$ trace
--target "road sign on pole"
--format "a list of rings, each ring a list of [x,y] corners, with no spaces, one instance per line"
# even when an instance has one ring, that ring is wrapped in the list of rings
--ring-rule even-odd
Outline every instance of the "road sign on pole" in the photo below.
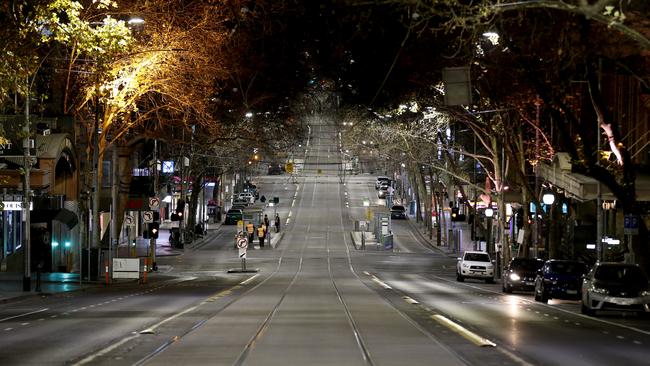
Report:
[[[639,230],[639,217],[636,215],[625,215],[624,218],[624,234],[627,235],[637,235]]]
[[[134,217],[132,215],[128,214],[126,215],[125,216],[125,220],[124,220],[126,225],[129,226],[135,226],[135,224]]]
[[[245,249],[244,250],[248,247],[248,242],[247,238],[243,237],[244,238],[239,238],[237,242],[237,246],[240,250],[240,255],[241,253],[241,249]]]
[[[156,210],[159,208],[160,202],[159,198],[157,197],[150,197],[149,200],[149,206],[151,210]]]
[[[146,223],[153,223],[154,219],[154,216],[153,211],[144,211],[143,214],[143,222]]]

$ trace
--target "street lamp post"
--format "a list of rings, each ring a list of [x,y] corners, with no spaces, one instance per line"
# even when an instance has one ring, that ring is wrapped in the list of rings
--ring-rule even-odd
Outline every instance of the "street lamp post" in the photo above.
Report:
[[[547,222],[546,228],[545,249],[547,259],[550,259],[550,227],[552,220],[552,206],[555,200],[555,195],[551,193],[547,193],[542,196],[542,201],[548,208],[548,212],[545,213]]]
[[[486,251],[490,254],[492,254],[491,240],[492,232],[492,221],[494,213],[493,208],[489,207],[485,209],[484,213],[487,219],[486,242]]]
[[[31,145],[29,111],[30,87],[29,79],[27,77],[27,88],[25,106],[25,123],[23,127],[23,131],[25,135],[23,142],[23,150],[24,154],[23,161],[24,176],[23,185],[23,201],[22,210],[24,221],[23,249],[24,253],[24,266],[23,291],[27,292],[31,291],[31,223],[30,208],[31,198],[30,175],[31,162],[30,149]]]

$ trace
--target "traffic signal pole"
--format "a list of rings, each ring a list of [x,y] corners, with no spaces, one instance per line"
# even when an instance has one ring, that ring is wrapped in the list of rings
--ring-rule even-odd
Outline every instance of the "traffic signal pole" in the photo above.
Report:
[[[154,166],[154,196],[159,198],[158,181],[158,171],[157,148],[157,139],[154,139],[154,150],[153,154]],[[155,236],[151,236],[150,242],[150,246],[151,270],[155,271],[157,270],[156,257],[156,240]]]

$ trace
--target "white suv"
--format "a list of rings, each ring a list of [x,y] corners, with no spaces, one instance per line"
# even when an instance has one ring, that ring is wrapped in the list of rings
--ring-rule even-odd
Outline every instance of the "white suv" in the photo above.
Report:
[[[463,282],[465,278],[471,278],[484,279],[486,283],[493,283],[495,274],[494,265],[488,253],[479,251],[465,251],[462,257],[458,258],[456,271],[457,281]]]
[[[241,199],[248,200],[248,202],[253,203],[255,202],[255,198],[253,194],[249,192],[241,192],[243,193],[239,193],[238,198]]]

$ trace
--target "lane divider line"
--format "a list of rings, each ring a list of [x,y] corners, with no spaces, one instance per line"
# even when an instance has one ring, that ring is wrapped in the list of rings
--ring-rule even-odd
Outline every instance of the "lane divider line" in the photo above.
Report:
[[[489,340],[474,333],[458,324],[443,316],[439,314],[435,314],[430,317],[436,321],[440,324],[455,332],[476,345],[480,347],[496,347],[495,343]]]
[[[44,308],[42,309],[30,312],[17,315],[0,319],[0,323],[1,322],[17,318],[25,316],[42,312],[49,310],[49,308]]]
[[[241,285],[245,285],[250,282],[254,279],[260,275],[258,274],[256,274],[251,277],[239,283]]]

